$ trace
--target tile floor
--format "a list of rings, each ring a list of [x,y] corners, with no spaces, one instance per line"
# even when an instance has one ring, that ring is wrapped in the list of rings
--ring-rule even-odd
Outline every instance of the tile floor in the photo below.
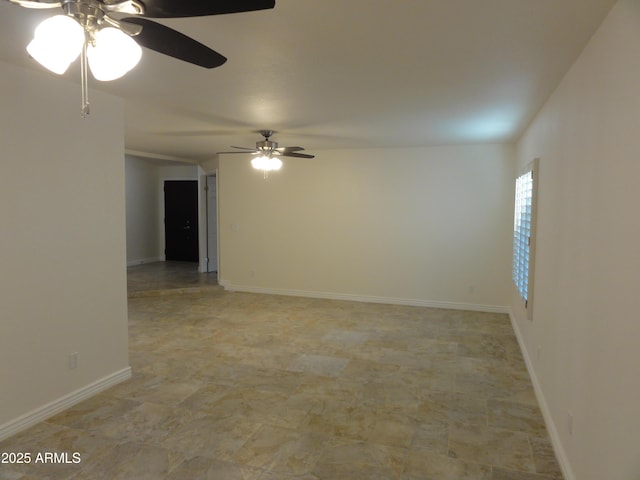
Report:
[[[154,287],[152,295],[134,294],[129,300],[130,330],[130,360],[135,377],[1,443],[0,452],[78,452],[82,461],[76,464],[0,465],[0,479],[23,480],[65,479],[237,480],[562,480],[519,348],[506,315],[412,307],[226,292],[213,285],[193,291],[173,285],[178,294]]]
[[[217,273],[198,273],[198,262],[172,262],[157,262],[128,267],[127,272],[128,297],[159,295],[181,293],[193,293],[217,286]]]

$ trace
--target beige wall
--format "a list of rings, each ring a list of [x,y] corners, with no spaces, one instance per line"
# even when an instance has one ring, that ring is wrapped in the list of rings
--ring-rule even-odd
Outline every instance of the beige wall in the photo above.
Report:
[[[166,180],[191,180],[198,181],[199,194],[198,201],[199,223],[199,271],[206,271],[207,243],[206,193],[204,189],[206,182],[203,168],[198,165],[131,155],[126,155],[126,173],[127,265],[131,266],[146,263],[165,260],[164,199],[163,187]]]
[[[490,145],[384,150],[351,150],[319,151],[315,160],[286,159],[283,169],[264,180],[242,156],[221,155],[219,171],[221,282],[234,289],[418,304],[496,309],[504,308],[508,304],[513,192],[512,184],[514,152],[510,146]]]
[[[512,304],[518,328],[568,480],[635,480],[640,478],[640,329],[638,306],[640,259],[640,216],[638,212],[638,183],[640,176],[640,3],[635,0],[622,0],[616,6],[518,144],[518,158],[521,165],[540,156],[540,175],[534,311],[533,322],[527,321],[515,297]],[[573,435],[568,432],[568,413],[573,415]]]
[[[139,157],[127,155],[125,159],[126,169],[126,229],[127,265],[133,265],[161,260],[164,258],[163,247],[161,240],[161,217],[162,213],[161,204],[161,184],[158,165]]]
[[[91,91],[92,113],[88,119],[80,119],[80,86],[37,71],[30,71],[0,63],[3,93],[0,98],[0,434],[6,434],[7,426],[23,415],[28,415],[105,378],[128,370],[125,250],[125,199],[123,125],[123,106],[119,99]],[[79,352],[78,369],[68,369],[68,355],[73,352]]]
[[[198,180],[199,166],[192,164],[181,164],[177,162],[127,155],[125,158],[126,172],[126,236],[127,266],[135,265],[157,261],[164,261],[165,234],[164,227],[164,199],[163,186],[165,180]]]

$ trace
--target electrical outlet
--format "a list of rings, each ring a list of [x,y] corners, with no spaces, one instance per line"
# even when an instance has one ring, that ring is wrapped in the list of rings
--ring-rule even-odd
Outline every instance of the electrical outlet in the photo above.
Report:
[[[573,415],[571,411],[569,411],[567,415],[567,428],[569,435],[573,435]]]
[[[69,369],[76,369],[78,366],[79,354],[78,352],[74,352],[69,355],[68,361],[68,365]]]
[[[542,351],[542,347],[540,346],[537,347],[536,355],[536,359],[539,361],[541,359]]]

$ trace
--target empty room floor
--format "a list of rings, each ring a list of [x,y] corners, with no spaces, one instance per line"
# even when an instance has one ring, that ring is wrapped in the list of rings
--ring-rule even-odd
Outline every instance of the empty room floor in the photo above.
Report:
[[[79,454],[80,463],[56,464],[0,465],[0,480],[74,479],[359,480],[541,480],[562,479],[508,315],[413,307],[227,292],[215,287],[162,295],[135,295],[129,298],[131,379],[0,443],[0,452],[62,452]]]
[[[198,268],[198,263],[192,262],[162,261],[127,267],[127,288],[129,297],[194,292],[207,288],[217,286],[217,273],[199,273]]]

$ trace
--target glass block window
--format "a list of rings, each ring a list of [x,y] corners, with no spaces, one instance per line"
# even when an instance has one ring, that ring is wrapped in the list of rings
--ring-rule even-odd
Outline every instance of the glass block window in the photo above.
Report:
[[[532,260],[534,215],[535,169],[538,162],[534,161],[527,168],[525,172],[516,179],[513,248],[513,266],[512,277],[515,285],[526,306],[530,303],[531,295],[531,284],[533,264]]]

